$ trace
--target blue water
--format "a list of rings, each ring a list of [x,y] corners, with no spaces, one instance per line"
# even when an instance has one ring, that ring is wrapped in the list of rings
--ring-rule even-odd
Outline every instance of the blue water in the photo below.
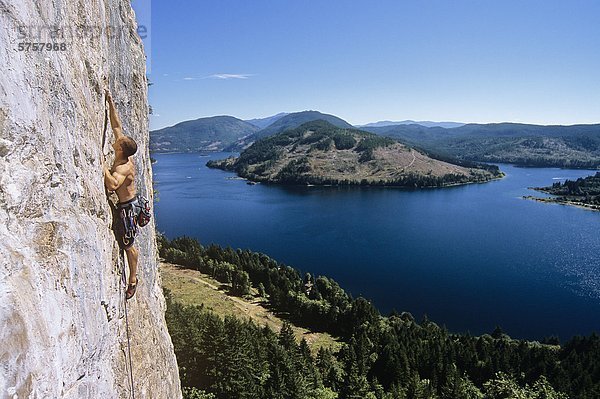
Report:
[[[155,206],[158,229],[170,238],[185,235],[196,237],[204,244],[213,243],[263,252],[278,260],[305,271],[331,276],[355,296],[362,295],[371,300],[384,314],[393,309],[410,312],[419,320],[423,315],[454,332],[486,333],[499,325],[512,337],[538,339],[555,334],[563,339],[600,330],[600,213],[572,207],[525,200],[520,196],[534,194],[528,187],[549,185],[558,180],[589,175],[591,171],[544,168],[518,168],[508,165],[500,165],[507,176],[501,180],[484,184],[418,191],[384,188],[288,187],[248,184],[231,173],[205,168],[207,160],[224,158],[227,154],[220,153],[207,156],[196,154],[155,154],[154,177],[159,199]]]

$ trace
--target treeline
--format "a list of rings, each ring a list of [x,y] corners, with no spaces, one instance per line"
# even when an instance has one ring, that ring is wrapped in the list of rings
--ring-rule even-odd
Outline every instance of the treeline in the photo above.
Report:
[[[260,253],[211,245],[205,248],[193,239],[185,237],[170,241],[160,237],[160,254],[168,261],[205,272],[233,285],[234,275],[248,277],[243,286],[254,287],[268,299],[273,310],[297,324],[340,337],[344,344],[339,352],[333,354],[323,348],[314,359],[305,343],[295,344],[284,327],[280,335],[249,322],[231,318],[222,319],[200,308],[184,308],[170,301],[167,317],[184,385],[215,394],[217,398],[441,398],[566,398],[561,392],[572,398],[592,399],[600,397],[600,338],[594,334],[589,337],[576,337],[560,347],[556,338],[543,343],[511,339],[498,328],[492,334],[478,337],[452,334],[427,319],[417,322],[408,312],[382,317],[375,307],[364,298],[353,298],[330,278],[301,273]],[[237,293],[249,292],[240,286]],[[198,390],[189,394],[201,395]]]
[[[366,162],[374,159],[374,150],[378,148],[385,147],[392,145],[396,143],[396,141],[390,138],[381,136],[371,135],[362,139],[354,149],[356,152],[360,153],[359,162]]]
[[[562,183],[560,182],[553,183],[551,187],[542,188],[545,192],[556,195],[573,196],[600,196],[600,172],[596,172],[596,174],[575,180],[567,180]]]
[[[332,178],[316,175],[309,175],[302,173],[310,171],[310,166],[300,158],[300,159],[292,161],[279,172],[276,177],[279,184],[300,185],[306,185],[310,184],[315,185],[350,186],[371,186],[390,187],[413,188],[432,188],[443,187],[451,185],[472,183],[477,181],[483,182],[490,180],[483,177],[478,181],[473,175],[470,176],[458,174],[446,174],[442,176],[436,176],[413,173],[407,173],[394,179],[368,179],[364,178],[359,180],[343,179]],[[251,179],[268,183],[268,179],[252,173],[247,176]]]
[[[278,262],[263,254],[245,250],[234,250],[230,248],[223,248],[214,244],[204,247],[192,238],[183,237],[168,241],[162,235],[159,239],[160,255],[168,262],[175,263],[207,274],[225,284],[232,284],[238,281],[236,293],[243,295],[248,293],[251,285],[257,288],[269,301],[274,310],[286,316],[290,321],[307,327],[315,331],[326,331],[338,336],[351,336],[352,323],[348,320],[355,301],[333,280],[323,276],[315,278],[308,274],[302,278],[297,270]]]

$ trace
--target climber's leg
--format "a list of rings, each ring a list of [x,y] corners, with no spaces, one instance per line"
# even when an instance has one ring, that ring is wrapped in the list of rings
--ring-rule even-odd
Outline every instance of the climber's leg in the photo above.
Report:
[[[126,298],[127,300],[134,296],[137,286],[138,281],[137,278],[137,272],[138,252],[133,246],[129,246],[129,247],[125,249],[127,256],[129,268],[130,269],[129,282],[126,292]]]
[[[129,284],[134,286],[137,282],[137,270],[138,256],[139,254],[136,248],[132,246],[125,249],[126,254],[130,272],[129,277]]]

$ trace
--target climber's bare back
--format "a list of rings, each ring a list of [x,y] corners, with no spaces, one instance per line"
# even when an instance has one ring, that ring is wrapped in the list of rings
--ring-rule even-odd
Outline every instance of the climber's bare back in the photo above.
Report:
[[[117,164],[115,163],[111,169],[111,174],[116,177],[118,177],[114,175],[120,175],[125,177],[123,182],[115,191],[119,199],[119,202],[124,202],[128,201],[132,199],[136,196],[135,183],[134,185],[135,177],[135,169],[132,157],[130,157],[126,163]]]

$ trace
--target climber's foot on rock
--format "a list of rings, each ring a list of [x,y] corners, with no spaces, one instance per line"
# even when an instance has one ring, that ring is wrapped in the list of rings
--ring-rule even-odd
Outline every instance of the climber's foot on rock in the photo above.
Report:
[[[126,299],[128,300],[132,298],[135,294],[138,282],[137,278],[136,276],[136,281],[133,283],[130,282],[127,288],[126,293]]]

